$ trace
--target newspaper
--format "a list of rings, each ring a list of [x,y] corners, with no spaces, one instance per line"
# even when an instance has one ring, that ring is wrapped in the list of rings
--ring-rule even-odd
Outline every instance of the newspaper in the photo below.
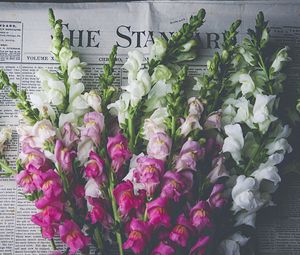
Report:
[[[201,59],[192,65],[190,74],[195,75],[205,70],[205,63],[215,50],[218,50],[223,37],[222,33],[234,21],[239,18],[243,21],[240,28],[239,39],[246,34],[248,27],[254,27],[254,19],[258,11],[262,10],[270,21],[272,41],[280,45],[289,45],[292,50],[292,55],[295,62],[289,73],[294,80],[299,80],[298,74],[295,70],[299,69],[300,61],[299,57],[300,43],[300,1],[284,1],[279,2],[271,1],[262,2],[248,1],[244,2],[208,1],[171,1],[98,3],[54,4],[48,4],[0,3],[0,68],[5,70],[13,81],[22,88],[30,92],[37,91],[40,85],[35,75],[36,71],[41,68],[54,69],[58,66],[49,53],[50,35],[47,12],[50,6],[54,9],[56,16],[64,20],[64,34],[70,37],[71,45],[81,53],[82,60],[88,63],[86,70],[86,77],[84,81],[87,88],[91,88],[97,84],[97,77],[110,52],[112,45],[116,43],[119,47],[115,74],[117,78],[114,85],[119,86],[126,81],[126,72],[121,68],[126,59],[128,50],[138,49],[147,55],[153,42],[153,36],[162,36],[167,38],[201,8],[205,8],[207,12],[206,22],[197,35],[201,38]],[[48,254],[51,249],[49,242],[41,238],[39,228],[30,222],[30,217],[35,211],[33,204],[25,200],[13,179],[0,177],[0,255],[18,254],[39,255]],[[299,239],[300,227],[299,199],[289,200],[289,206],[285,202],[281,219],[277,215],[271,220],[262,217],[258,229],[258,246],[256,254],[267,255],[293,255],[300,254],[300,243]],[[19,123],[18,112],[13,101],[1,91],[0,96],[0,126],[10,126],[14,128],[13,139],[6,154],[7,159],[13,165],[19,153],[19,145],[15,128]],[[289,190],[297,193],[300,182],[293,179],[292,184],[288,186]]]

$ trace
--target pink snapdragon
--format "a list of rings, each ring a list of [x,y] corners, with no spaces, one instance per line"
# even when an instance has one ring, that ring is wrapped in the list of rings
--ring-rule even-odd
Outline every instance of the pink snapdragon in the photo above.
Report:
[[[40,181],[38,183],[38,187],[42,190],[44,195],[51,198],[52,197],[56,197],[60,196],[63,191],[61,180],[59,176],[54,170],[50,169],[46,172],[43,172],[41,175]]]
[[[90,159],[85,165],[85,173],[88,178],[93,178],[97,180],[97,181],[100,185],[105,183],[107,180],[107,178],[104,172],[105,163],[103,159],[96,153],[94,151],[90,151],[89,155],[89,159]]]
[[[38,149],[30,147],[31,146],[27,146],[22,148],[22,152],[20,156],[20,157],[25,165],[25,167],[28,167],[29,164],[33,166],[37,169],[41,169],[45,166],[46,162],[46,158],[43,152]]]
[[[70,254],[74,254],[79,250],[85,248],[90,242],[90,238],[84,235],[79,227],[74,221],[70,220],[65,220],[63,224],[59,226],[59,231],[60,237],[63,242],[67,244],[67,245],[70,249]]]
[[[148,219],[149,217],[149,223],[156,228],[163,226],[167,228],[171,227],[171,218],[168,211],[168,202],[167,198],[160,197],[146,204]]]
[[[89,112],[84,115],[83,123],[84,121],[85,126],[81,131],[81,137],[87,137],[91,139],[94,143],[94,144],[98,146],[100,144],[101,134],[104,128],[104,117],[102,113],[98,112]]]
[[[147,154],[151,157],[165,161],[168,156],[170,153],[172,145],[172,140],[166,133],[160,132],[158,133],[156,133],[151,136],[150,137],[149,142],[147,146]]]
[[[135,195],[134,192],[133,185],[131,181],[127,180],[127,181],[121,183],[117,185],[113,191],[113,194],[119,207],[119,210],[122,217],[125,217],[129,215],[132,211],[139,212],[143,204],[145,199],[145,195],[142,190],[140,190],[138,195]]]
[[[121,134],[119,133],[113,137],[108,137],[107,150],[109,155],[112,160],[112,166],[114,170],[116,172],[120,170],[120,169],[123,165],[132,155],[128,148],[128,143],[127,139]]]
[[[171,171],[167,171],[163,177],[163,184],[161,194],[162,197],[166,197],[170,199],[172,199],[176,202],[178,202],[183,194],[186,194],[191,188],[193,184],[193,174],[191,171],[187,170],[188,171],[175,172]]]
[[[144,186],[146,190],[147,194],[148,197],[152,197],[156,189],[159,185],[161,181],[162,175],[163,175],[165,170],[164,167],[164,162],[161,160],[149,157],[144,156],[137,158],[137,165],[134,171],[134,176],[136,180],[137,183],[142,183]]]
[[[202,255],[206,254],[209,243],[210,245],[211,239],[209,236],[201,236],[198,240],[196,244],[191,248],[189,255]]]
[[[175,254],[175,249],[171,246],[167,244],[164,242],[160,242],[158,246],[155,247],[151,254],[152,255],[171,255]]]
[[[221,118],[222,114],[221,111],[217,111],[212,113],[211,113],[206,120],[204,124],[204,129],[215,129],[220,130],[221,128]]]
[[[90,218],[92,224],[96,224],[98,222],[102,224],[105,228],[109,228],[112,226],[113,220],[109,213],[107,211],[104,205],[103,201],[102,201],[99,199],[88,197],[87,199],[88,207],[89,211],[87,216]]]
[[[79,130],[76,129],[70,122],[66,122],[63,126],[61,133],[62,137],[62,140],[65,147],[72,148],[79,140]]]
[[[224,162],[225,162],[225,158],[224,155],[220,155],[212,160],[212,170],[208,173],[207,177],[210,181],[211,183],[215,183],[218,179],[225,176],[229,176],[229,174],[227,170],[226,169]]]
[[[17,184],[23,188],[23,192],[26,193],[31,193],[37,190],[37,187],[35,183],[33,173],[31,172],[27,169],[21,171],[17,174],[15,178],[16,178],[16,180]]]
[[[191,223],[184,215],[185,214],[181,214],[177,219],[175,227],[174,227],[169,235],[170,240],[171,240],[177,244],[182,247],[186,247],[189,239],[192,235],[194,232],[194,228]]]
[[[210,204],[211,208],[221,208],[227,203],[227,199],[223,197],[223,193],[225,189],[225,186],[222,184],[215,184],[208,200],[209,204]]]
[[[151,229],[147,222],[146,222],[133,218],[130,224],[129,229],[129,235],[127,241],[123,244],[123,248],[126,249],[130,249],[136,254],[138,254],[142,252],[150,240]]]
[[[61,140],[57,140],[56,142],[55,149],[55,157],[58,163],[59,163],[63,170],[68,171],[70,171],[72,168],[73,160],[74,160],[76,156],[76,152],[67,147],[64,147],[63,143]]]
[[[182,148],[179,155],[176,160],[176,164],[175,168],[179,171],[187,169],[190,169],[196,171],[196,165],[198,160],[204,157],[205,151],[205,149],[201,147],[199,143],[190,139],[182,146]]]
[[[200,201],[191,209],[190,213],[190,217],[192,225],[196,227],[199,232],[200,232],[206,228],[208,228],[212,227],[212,224],[210,216],[211,216],[211,209],[209,203],[206,201]]]

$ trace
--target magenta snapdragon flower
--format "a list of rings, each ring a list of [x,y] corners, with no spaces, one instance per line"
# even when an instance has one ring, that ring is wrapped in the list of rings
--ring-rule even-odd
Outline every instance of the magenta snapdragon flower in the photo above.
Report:
[[[171,226],[171,218],[168,211],[168,199],[163,197],[160,197],[146,204],[148,219],[149,217],[149,222],[153,227],[157,228],[161,226],[168,228]]]
[[[172,199],[176,202],[178,202],[183,194],[185,194],[190,191],[191,188],[193,184],[193,174],[191,171],[187,170],[186,171],[176,172],[171,171],[167,171],[163,177],[163,182],[161,194],[162,197],[166,197],[170,199]]]
[[[135,218],[133,218],[130,224],[129,229],[129,233],[127,241],[123,244],[123,248],[126,249],[130,249],[136,254],[138,254],[142,252],[145,248],[150,239],[151,229],[147,222],[142,221]]]
[[[175,249],[171,246],[167,244],[166,243],[161,241],[154,249],[151,254],[152,255],[171,255],[175,254]]]
[[[67,147],[64,147],[63,143],[61,140],[57,140],[56,142],[54,155],[55,154],[56,161],[59,163],[63,170],[67,171],[71,171],[73,162],[76,156],[76,152]]]
[[[113,220],[109,213],[107,211],[104,204],[100,199],[88,197],[87,199],[88,207],[89,211],[87,216],[90,218],[92,224],[96,224],[98,222],[102,224],[105,228],[109,228],[112,226]]]
[[[211,209],[209,203],[206,201],[200,201],[191,209],[190,213],[190,217],[192,225],[196,227],[199,232],[200,232],[206,228],[208,228],[212,227],[212,224],[210,216],[211,216]]]
[[[127,139],[121,134],[119,133],[113,137],[108,137],[107,150],[109,155],[112,160],[112,166],[114,170],[116,172],[120,170],[120,169],[127,160],[131,158],[132,155],[128,148],[128,143]]]
[[[16,181],[19,186],[23,188],[23,192],[26,193],[32,193],[37,190],[37,187],[34,180],[34,173],[31,172],[27,169],[20,171],[15,177]]]
[[[210,245],[211,239],[209,236],[201,236],[196,243],[191,249],[189,255],[202,255],[206,254],[209,243]]]
[[[38,186],[43,192],[43,194],[47,197],[51,198],[54,197],[58,197],[62,194],[63,190],[63,189],[60,177],[59,176],[54,170],[50,169],[46,172],[43,172],[41,175],[41,180]]]
[[[204,157],[205,152],[204,148],[200,146],[199,142],[193,141],[189,139],[189,140],[184,143],[181,150],[179,155],[176,159],[176,165],[175,167],[177,171],[185,170],[188,169],[196,171],[196,165],[198,160]]]
[[[194,233],[195,230],[190,221],[190,220],[185,217],[184,214],[181,214],[177,219],[175,227],[174,227],[169,235],[170,240],[171,240],[177,244],[182,247],[186,247],[189,239]]]
[[[209,203],[212,208],[221,208],[227,203],[227,199],[223,196],[223,191],[224,193],[225,188],[224,184],[215,184],[208,200]]]
[[[89,156],[89,161],[86,163],[85,168],[85,173],[88,178],[93,178],[97,180],[97,181],[100,185],[105,183],[107,180],[107,178],[104,172],[105,163],[103,159],[96,153],[94,151],[90,151]]]
[[[162,175],[163,175],[165,170],[164,167],[164,162],[161,160],[149,157],[144,156],[137,158],[137,166],[134,171],[134,176],[136,180],[137,183],[142,183],[144,186],[146,190],[147,194],[148,197],[152,197],[156,189],[159,185],[161,181]]]
[[[144,203],[145,197],[145,193],[144,195],[143,190],[140,190],[138,195],[134,195],[134,189],[133,185],[131,181],[127,180],[127,181],[121,183],[117,185],[113,191],[113,194],[119,207],[119,211],[122,217],[126,217],[132,212],[139,212]]]
[[[43,152],[36,148],[33,148],[29,146],[25,146],[27,147],[23,147],[22,150],[20,157],[25,165],[25,167],[28,167],[30,165],[34,166],[37,169],[41,169],[45,166],[46,162],[46,158]]]
[[[150,137],[149,142],[147,146],[147,154],[151,157],[165,161],[168,156],[170,153],[172,145],[172,140],[167,134],[162,132],[157,132],[159,133],[155,133],[151,136]]]
[[[63,224],[59,226],[59,231],[60,237],[63,242],[67,244],[67,245],[70,249],[70,254],[74,254],[79,250],[84,248],[90,243],[91,239],[83,234],[81,230],[77,224],[72,220],[65,220]]]

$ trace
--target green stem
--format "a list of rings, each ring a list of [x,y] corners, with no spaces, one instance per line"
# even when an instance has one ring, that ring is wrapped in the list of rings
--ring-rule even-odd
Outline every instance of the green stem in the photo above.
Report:
[[[98,251],[99,249],[100,254],[104,254],[103,247],[104,249],[103,242],[100,231],[98,226],[94,229],[94,233],[95,241],[97,245]]]
[[[58,249],[57,248],[54,240],[53,238],[50,240],[52,248],[54,251]]]
[[[128,125],[129,141],[129,147],[132,152],[134,152],[135,142],[135,133],[133,120],[133,116],[130,116],[128,119]]]

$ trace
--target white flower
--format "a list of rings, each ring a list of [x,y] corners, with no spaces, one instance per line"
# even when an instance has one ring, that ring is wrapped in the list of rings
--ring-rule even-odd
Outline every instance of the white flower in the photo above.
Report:
[[[233,187],[232,192],[233,205],[232,210],[236,212],[237,212],[243,209],[247,210],[252,212],[257,210],[262,207],[264,203],[263,202],[260,197],[260,195],[258,191],[258,184],[255,179],[251,177],[247,177],[243,175],[241,175],[237,177],[235,186]]]
[[[126,86],[122,88],[127,91],[130,95],[130,102],[133,107],[137,105],[142,98],[144,96],[149,93],[149,92],[151,88],[151,79],[147,70],[145,69],[141,69],[137,74],[136,80],[133,80]]]
[[[12,139],[12,129],[10,128],[2,128],[0,134],[0,154],[2,154],[4,149],[4,145],[6,142],[7,141]]]
[[[84,75],[83,67],[87,66],[85,62],[80,62],[80,59],[77,57],[73,57],[75,58],[70,59],[68,63],[68,74],[69,78],[68,81],[71,85],[74,84],[78,83],[79,81]]]
[[[70,48],[62,47],[59,53],[59,60],[63,71],[65,71],[67,69],[69,60],[71,59],[73,54],[72,50],[68,49]]]
[[[235,124],[231,125],[226,125],[224,128],[225,132],[228,137],[225,138],[223,146],[223,152],[229,152],[234,160],[238,163],[241,159],[241,150],[243,149],[244,143],[244,139],[241,127],[239,124]]]
[[[161,38],[154,37],[154,44],[151,48],[150,56],[150,60],[152,59],[157,60],[161,60],[164,56],[167,49],[167,43],[165,39]]]
[[[172,77],[172,73],[169,68],[164,65],[158,65],[154,70],[154,71],[151,77],[151,81],[154,83],[155,83],[161,80],[163,81],[167,81],[168,80]]]
[[[77,122],[77,119],[74,113],[71,112],[71,113],[66,114],[62,113],[60,114],[59,119],[59,128],[63,127],[66,122],[74,123],[76,126]]]
[[[279,72],[282,68],[284,63],[290,61],[291,59],[288,55],[287,50],[288,52],[288,47],[284,47],[278,52],[274,61],[271,66],[271,70],[274,72]]]
[[[249,102],[245,97],[240,97],[236,102],[235,107],[237,107],[237,111],[233,121],[236,123],[239,122],[239,123],[243,122],[247,124],[250,128],[254,128],[252,112],[252,106]]]
[[[91,90],[90,92],[86,92],[84,95],[85,100],[87,103],[94,111],[101,112],[101,101],[102,101],[100,96],[99,96],[95,90]]]
[[[130,94],[127,92],[121,94],[118,100],[113,103],[109,104],[107,107],[110,111],[110,113],[116,116],[118,116],[118,120],[119,124],[124,124],[126,119],[128,118],[128,110],[130,102]]]
[[[161,132],[165,132],[166,128],[165,123],[164,125],[165,120],[168,116],[167,108],[158,108],[158,109],[154,111],[150,118],[146,119],[144,122],[143,133],[144,139],[149,140],[150,137],[155,133]]]
[[[82,165],[86,162],[89,156],[90,151],[94,148],[94,144],[92,140],[93,139],[87,138],[84,139],[79,141],[81,142],[78,143],[77,153],[78,159]]]
[[[280,125],[278,125],[274,133],[275,133],[276,136],[271,143],[269,143],[266,147],[268,150],[268,155],[271,155],[275,153],[275,152],[279,152],[283,153],[283,154],[292,152],[292,148],[286,139],[290,134],[291,132],[291,130],[288,125],[286,125],[283,127]]]
[[[140,52],[136,50],[132,51],[129,51],[128,54],[129,57],[123,66],[128,72],[128,82],[130,83],[131,81],[136,79],[138,71],[141,69],[144,58],[143,54]]]
[[[73,83],[70,85],[69,98],[69,103],[68,112],[72,112],[76,115],[75,116],[79,117],[86,113],[89,109],[89,106],[86,101],[84,95],[80,94],[84,92],[84,87],[83,83]]]
[[[239,233],[236,233],[221,242],[218,250],[218,254],[221,255],[240,255],[240,247],[245,245],[248,241],[250,239],[242,235],[238,232]]]
[[[222,126],[223,126],[227,125],[232,124],[234,123],[234,119],[236,115],[236,110],[234,106],[230,104],[228,105],[224,108],[222,110],[222,120],[221,118]]]
[[[198,129],[202,130],[202,128],[199,122],[199,117],[196,115],[188,115],[187,117],[180,127],[180,134],[184,136],[184,137],[188,136],[189,133],[193,131]]]
[[[200,100],[195,97],[192,97],[188,99],[189,109],[189,114],[192,115],[196,115],[200,118],[204,110],[204,106],[203,105],[200,101]]]
[[[48,100],[48,96],[43,92],[37,92],[39,93],[31,94],[30,96],[30,100],[32,104],[33,108],[35,108],[39,110],[40,114],[41,117],[45,118],[50,117],[50,118],[53,122],[56,118],[56,115],[54,110],[51,106]]]
[[[165,81],[160,80],[153,86],[148,94],[146,103],[145,104],[147,107],[145,111],[146,112],[150,112],[154,110],[164,106],[165,104],[165,96],[172,91],[172,87],[171,84],[167,83],[163,82]]]
[[[239,82],[242,84],[241,87],[242,94],[245,95],[249,93],[253,93],[255,90],[255,85],[250,75],[248,74],[240,74],[239,78]]]
[[[272,111],[276,96],[274,95],[266,96],[268,95],[257,94],[256,99],[253,109],[253,122],[258,124],[259,128],[259,130],[263,133],[265,133],[268,129],[271,122],[277,119],[277,118],[272,115]]]
[[[101,193],[99,184],[94,180],[96,179],[90,178],[89,178],[85,186],[85,196],[88,197],[98,198],[100,197],[102,193]]]
[[[228,170],[227,172],[224,162],[225,161],[225,157],[222,155],[215,158],[212,161],[212,170],[208,173],[207,177],[210,181],[211,183],[215,183],[218,179],[225,176],[229,176]]]
[[[33,135],[41,140],[42,144],[47,140],[54,137],[56,134],[56,129],[55,129],[50,121],[46,119],[36,122],[32,128],[32,133]]]
[[[41,69],[37,72],[36,76],[40,79],[41,83],[41,86],[43,90],[47,96],[48,100],[48,103],[52,103],[54,105],[61,105],[63,102],[64,98],[66,95],[66,90],[64,82],[58,79],[56,75],[46,70],[42,69]]]

